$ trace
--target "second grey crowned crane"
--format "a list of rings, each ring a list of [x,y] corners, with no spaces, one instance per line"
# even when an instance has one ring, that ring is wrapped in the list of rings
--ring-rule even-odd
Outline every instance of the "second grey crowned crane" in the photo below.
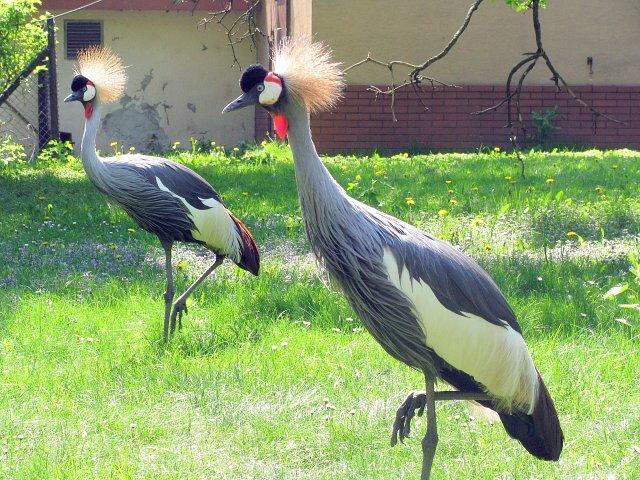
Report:
[[[425,373],[426,393],[410,394],[398,411],[392,434],[392,444],[408,434],[411,420],[415,412],[427,411],[427,433],[422,442],[423,452],[422,480],[429,478],[438,438],[437,433],[435,401],[447,399],[477,400],[482,406],[497,412],[508,434],[519,441],[532,455],[544,460],[558,460],[563,444],[563,435],[553,401],[534,364],[513,311],[495,283],[475,261],[450,245],[406,223],[351,198],[332,177],[317,155],[310,131],[309,113],[329,108],[340,98],[343,78],[337,64],[332,62],[329,51],[320,44],[300,39],[283,43],[276,52],[271,73],[260,65],[252,65],[243,73],[240,83],[243,94],[223,109],[229,111],[251,105],[261,105],[272,115],[279,137],[288,136],[295,164],[295,174],[306,232],[315,254],[324,265],[333,281],[340,287],[367,329],[391,356]],[[435,378],[440,378],[455,388],[454,392],[434,392]]]
[[[82,162],[89,180],[107,199],[123,208],[141,228],[157,236],[165,251],[167,284],[164,296],[165,308],[163,339],[166,343],[170,333],[174,331],[177,317],[180,327],[183,312],[187,311],[186,300],[196,287],[204,280],[227,258],[254,275],[258,274],[260,261],[258,249],[248,228],[225,207],[220,197],[209,183],[199,175],[181,164],[159,157],[133,154],[101,159],[96,152],[96,137],[100,123],[103,106],[116,101],[122,95],[126,82],[126,73],[120,58],[106,47],[90,47],[78,54],[79,73],[72,79],[71,93],[64,101],[80,101],[84,108],[85,126],[81,149]],[[175,241],[201,244],[215,254],[215,261],[173,304],[174,290],[171,258],[172,246]]]

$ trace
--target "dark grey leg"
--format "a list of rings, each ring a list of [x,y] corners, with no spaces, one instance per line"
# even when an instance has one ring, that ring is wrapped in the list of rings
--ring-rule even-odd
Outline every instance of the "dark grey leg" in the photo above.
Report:
[[[426,408],[427,411],[427,435],[424,439],[422,444],[423,448],[423,467],[422,480],[430,478],[427,472],[425,477],[425,471],[430,472],[433,457],[437,443],[437,427],[435,421],[435,402],[445,400],[487,401],[492,399],[489,395],[475,392],[443,391],[436,392],[432,390],[434,382],[425,375],[427,390],[426,392],[411,392],[398,409],[396,415],[392,429],[391,444],[393,447],[398,441],[398,436],[401,443],[410,435],[410,425],[412,420],[415,415],[422,416]],[[432,402],[429,401],[429,397],[428,393],[431,388],[431,394]],[[425,465],[428,455],[430,455],[429,465]],[[430,403],[432,404],[433,414],[430,413],[429,406]]]
[[[162,245],[165,251],[165,264],[167,280],[166,290],[164,294],[165,306],[165,312],[163,330],[163,341],[165,344],[168,340],[170,319],[171,307],[174,294],[174,290],[171,257],[172,243],[163,243]]]
[[[172,335],[175,331],[176,321],[176,317],[178,320],[179,329],[181,330],[182,326],[182,317],[183,313],[187,313],[186,301],[189,296],[212,272],[223,263],[225,256],[216,256],[215,262],[191,285],[187,289],[175,302],[173,305],[173,311],[171,312],[170,323],[170,331]]]
[[[435,405],[435,400],[434,381],[433,377],[425,375],[426,384],[425,399],[427,415],[427,431],[425,436],[422,441],[423,458],[421,480],[428,480],[430,477],[433,461],[436,451],[438,440],[437,425]]]

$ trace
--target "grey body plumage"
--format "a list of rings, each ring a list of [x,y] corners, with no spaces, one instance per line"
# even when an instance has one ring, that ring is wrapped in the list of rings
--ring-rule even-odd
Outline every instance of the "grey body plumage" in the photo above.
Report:
[[[520,328],[511,309],[493,280],[469,257],[451,246],[398,219],[351,198],[333,178],[320,160],[313,145],[304,141],[305,130],[309,131],[308,114],[299,105],[291,104],[285,107],[291,126],[290,135],[296,170],[299,197],[306,232],[315,255],[326,269],[334,283],[343,290],[351,306],[359,315],[365,326],[389,354],[415,368],[436,373],[436,365],[446,364],[440,359],[435,359],[433,351],[426,345],[424,332],[420,326],[411,303],[390,281],[383,262],[382,252],[388,247],[403,262],[398,269],[407,268],[411,276],[426,281],[443,305],[451,311],[472,313],[500,326],[507,322],[519,333]]]

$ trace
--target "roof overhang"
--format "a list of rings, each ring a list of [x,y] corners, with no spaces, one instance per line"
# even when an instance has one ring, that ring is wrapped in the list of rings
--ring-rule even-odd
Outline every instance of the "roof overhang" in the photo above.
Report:
[[[148,10],[171,11],[215,11],[224,9],[228,4],[228,0],[201,0],[195,4],[190,1],[184,1],[181,3],[174,3],[173,0],[102,0],[102,1],[88,7],[86,9],[97,10]],[[69,10],[82,7],[90,2],[87,0],[43,0],[42,4],[42,8],[49,11]],[[232,9],[235,11],[245,11],[253,2],[250,0],[232,0]]]

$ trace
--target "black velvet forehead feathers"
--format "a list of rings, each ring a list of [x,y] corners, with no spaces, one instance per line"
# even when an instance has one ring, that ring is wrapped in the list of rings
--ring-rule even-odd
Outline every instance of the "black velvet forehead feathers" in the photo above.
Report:
[[[75,76],[74,77],[71,84],[71,90],[75,92],[85,87],[88,81],[88,79],[82,75],[79,74]]]
[[[268,72],[266,70],[262,65],[258,64],[253,64],[248,67],[243,73],[240,79],[240,86],[243,92],[247,92],[251,90],[256,84],[263,82]]]

